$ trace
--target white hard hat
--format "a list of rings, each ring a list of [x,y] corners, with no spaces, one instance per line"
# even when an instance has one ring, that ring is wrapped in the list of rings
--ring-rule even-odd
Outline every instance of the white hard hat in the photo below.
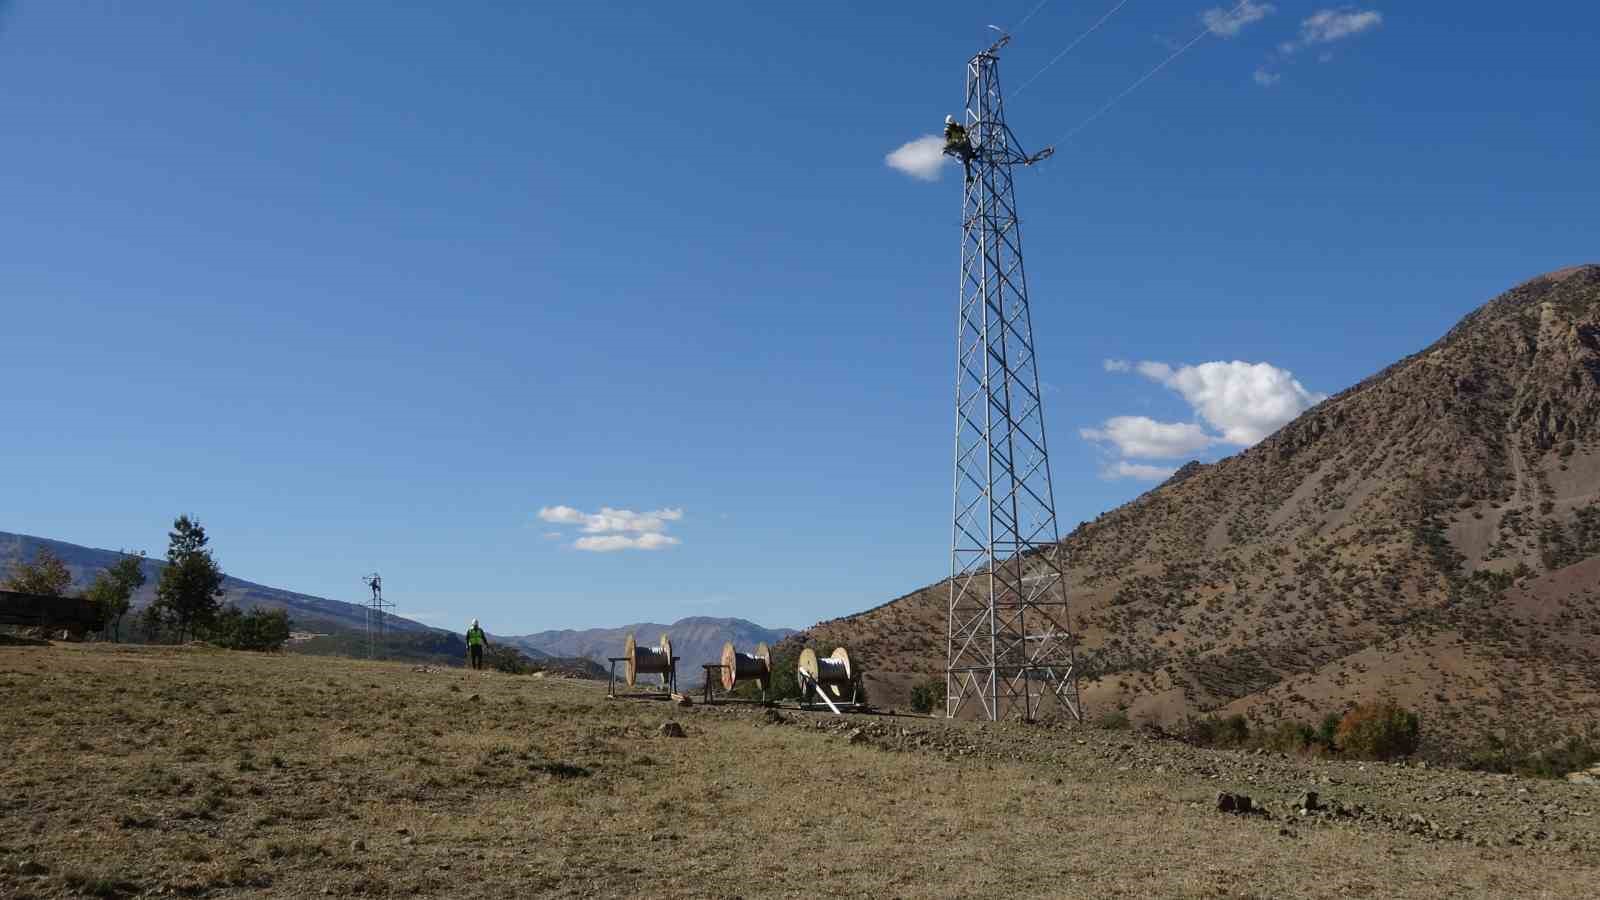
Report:
[[[945,121],[946,124],[955,124],[955,118],[951,115],[947,115]]]
[[[471,626],[475,628],[479,626],[479,620],[475,617],[471,622]]]

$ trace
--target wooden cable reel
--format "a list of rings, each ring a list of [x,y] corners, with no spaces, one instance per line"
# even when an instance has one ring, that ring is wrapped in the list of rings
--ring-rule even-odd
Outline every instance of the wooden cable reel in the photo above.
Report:
[[[626,660],[625,679],[628,686],[633,688],[639,675],[656,674],[661,676],[663,686],[669,684],[674,665],[670,641],[667,634],[661,635],[658,649],[637,644],[634,635],[630,633],[626,638],[624,656]]]
[[[753,680],[759,683],[760,689],[764,695],[771,685],[771,655],[768,647],[764,642],[758,644],[753,654],[745,654],[737,651],[730,640],[724,644],[721,657],[721,675],[723,690],[732,691],[736,684]]]
[[[847,650],[838,646],[828,657],[820,657],[810,648],[803,649],[798,665],[801,683],[809,682],[816,685],[819,692],[826,690],[836,699],[843,700],[854,693],[854,671]]]

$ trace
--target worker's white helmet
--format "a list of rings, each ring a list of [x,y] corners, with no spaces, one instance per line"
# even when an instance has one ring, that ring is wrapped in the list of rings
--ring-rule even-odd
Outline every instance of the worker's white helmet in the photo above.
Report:
[[[955,123],[955,118],[951,115],[947,115],[945,120],[945,124],[950,125]]]
[[[479,626],[479,621],[477,618],[473,618],[471,622],[471,627],[475,628]]]

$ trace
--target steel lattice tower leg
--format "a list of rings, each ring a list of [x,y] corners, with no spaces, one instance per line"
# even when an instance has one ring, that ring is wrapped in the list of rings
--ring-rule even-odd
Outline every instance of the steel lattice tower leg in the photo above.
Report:
[[[948,627],[947,714],[953,716],[974,701],[978,717],[994,721],[1015,715],[1031,721],[1051,702],[1081,721],[1074,652],[1049,464],[1014,191],[1013,167],[1043,158],[1025,155],[1005,122],[996,55],[1004,40],[971,59],[967,66],[965,124],[975,152],[964,193],[961,274],[957,328],[956,413],[953,522]]]

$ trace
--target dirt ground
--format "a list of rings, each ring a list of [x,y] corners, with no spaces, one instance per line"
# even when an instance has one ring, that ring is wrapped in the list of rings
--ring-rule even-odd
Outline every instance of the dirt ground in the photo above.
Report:
[[[1600,880],[1600,788],[1468,773],[1198,750],[1122,732],[960,724],[916,718],[830,716],[604,699],[604,684],[324,658],[246,654],[207,649],[61,645],[0,648],[0,897],[134,896],[815,897],[1593,897]],[[1215,810],[1221,790],[1250,794],[1267,813],[1240,817]],[[1320,792],[1326,810],[1301,816],[1294,799],[1307,788]],[[669,719],[683,726],[681,739],[659,733]]]

